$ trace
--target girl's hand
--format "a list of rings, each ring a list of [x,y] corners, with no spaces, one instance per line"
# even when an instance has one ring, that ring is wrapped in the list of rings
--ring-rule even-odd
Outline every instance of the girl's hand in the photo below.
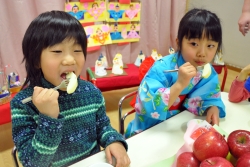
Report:
[[[111,144],[106,147],[105,152],[107,161],[111,164],[115,165],[115,167],[128,167],[130,163],[130,160],[124,147],[121,142],[115,142]],[[112,157],[113,155],[116,160],[116,163],[112,161]]]
[[[58,100],[59,95],[58,91],[52,89],[48,89],[40,87],[34,87],[34,93],[33,91],[32,101],[39,111],[41,113],[45,115],[49,116],[53,118],[58,118],[59,113],[59,109]]]
[[[208,109],[206,119],[207,122],[212,124],[213,125],[217,124],[219,127],[219,109],[215,106],[213,106],[209,108],[208,107],[207,111]]]
[[[188,62],[187,62],[181,66],[180,67],[178,72],[179,74],[178,73],[178,78],[177,82],[185,88],[189,85],[191,79],[196,75],[197,71],[195,67]]]
[[[237,78],[238,81],[245,81],[248,77],[248,76],[250,73],[250,64],[248,65],[242,69],[238,77]]]

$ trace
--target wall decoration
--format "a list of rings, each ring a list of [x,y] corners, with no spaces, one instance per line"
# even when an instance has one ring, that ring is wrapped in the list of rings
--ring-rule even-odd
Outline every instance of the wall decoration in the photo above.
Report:
[[[136,21],[140,21],[140,13],[141,7],[140,3],[138,3],[122,4],[112,2],[108,3],[107,16],[108,16],[107,19],[108,22],[115,22],[120,21],[118,22]]]
[[[91,1],[70,2],[66,1],[65,6],[65,11],[80,21],[84,26],[85,31],[87,35],[88,43],[88,49],[96,49],[94,50],[100,49],[100,46],[109,44],[118,43],[138,42],[140,38],[140,16],[141,6],[140,1],[135,2],[127,1],[127,3],[111,2],[108,0],[93,0]],[[93,25],[91,26],[85,26],[87,25]]]
[[[94,2],[88,3],[89,2],[83,3],[83,6],[86,11],[85,15],[86,17],[85,21],[83,22],[90,22],[101,21],[105,21],[106,17],[106,6],[104,1],[98,1]]]
[[[69,14],[73,16],[77,19],[82,23],[84,19],[84,13],[87,11],[83,9],[82,3],[76,2],[69,2],[71,3],[67,3],[65,6],[65,11],[69,13]]]
[[[110,44],[112,43],[109,30],[109,26],[105,24],[99,24],[101,25],[96,25],[84,27],[85,30],[88,37],[88,47],[95,46],[103,45],[106,44]]]

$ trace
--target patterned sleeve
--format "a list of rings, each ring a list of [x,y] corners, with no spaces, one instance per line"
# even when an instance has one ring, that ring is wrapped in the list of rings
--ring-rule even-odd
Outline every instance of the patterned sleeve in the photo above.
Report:
[[[121,134],[120,134],[111,126],[110,121],[107,115],[106,116],[105,102],[101,92],[96,95],[97,99],[98,109],[96,113],[96,120],[97,136],[99,144],[104,148],[106,148],[106,147],[114,142],[121,142],[124,146],[127,151],[128,147],[126,142]]]
[[[177,110],[169,112],[168,113],[169,109],[168,105],[170,94],[170,88],[173,84],[176,79],[176,74],[170,73],[166,74],[162,71],[166,70],[166,67],[172,69],[176,67],[168,67],[167,65],[163,65],[164,62],[158,61],[157,61],[148,72],[145,77],[142,81],[139,90],[137,101],[135,107],[137,113],[140,114],[139,119],[143,119],[146,117],[153,118],[157,120],[165,120],[172,115],[176,115]]]
[[[206,115],[206,109],[212,106],[217,106],[219,110],[219,117],[222,118],[226,116],[224,103],[222,101],[221,96],[220,85],[218,77],[218,75],[215,70],[212,70],[212,71],[211,75],[207,78],[202,78],[192,89],[185,100],[184,105],[187,110],[197,115],[203,116]]]
[[[12,130],[13,140],[18,151],[18,155],[21,162],[23,166],[28,167],[44,166],[45,167],[49,166],[59,145],[61,141],[62,133],[62,127],[64,122],[64,118],[60,115],[58,119],[53,119],[49,117],[42,114],[37,115],[37,120],[33,119],[29,112],[30,108],[23,104],[15,98],[11,101],[12,123]]]

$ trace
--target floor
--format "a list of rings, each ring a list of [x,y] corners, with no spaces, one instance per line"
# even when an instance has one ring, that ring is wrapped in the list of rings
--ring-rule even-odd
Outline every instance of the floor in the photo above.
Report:
[[[119,126],[118,115],[118,103],[121,97],[133,91],[137,90],[137,87],[133,87],[135,88],[131,88],[119,90],[104,92],[103,93],[104,98],[105,96],[107,114],[109,117],[111,121],[112,126],[116,129],[118,130]],[[11,133],[11,123],[9,123],[0,126],[0,167],[14,167],[11,156],[11,152],[13,145]],[[228,74],[224,91],[227,92],[229,91],[232,81],[234,80],[238,73],[232,70],[228,70]],[[123,113],[125,113],[131,109],[129,105],[129,99],[123,103]],[[125,126],[126,128],[128,121],[132,120],[133,116],[126,118]],[[220,81],[222,80],[222,75],[219,75]]]

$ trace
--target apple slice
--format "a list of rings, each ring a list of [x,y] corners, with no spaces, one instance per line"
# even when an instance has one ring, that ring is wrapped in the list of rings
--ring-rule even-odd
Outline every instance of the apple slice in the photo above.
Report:
[[[78,85],[77,78],[77,76],[72,72],[68,73],[66,76],[66,78],[70,80],[69,81],[67,88],[67,93],[70,94],[74,93],[74,92],[76,89]]]
[[[202,77],[204,78],[208,78],[211,74],[211,66],[208,62],[205,66],[204,64],[204,70],[203,68]]]

